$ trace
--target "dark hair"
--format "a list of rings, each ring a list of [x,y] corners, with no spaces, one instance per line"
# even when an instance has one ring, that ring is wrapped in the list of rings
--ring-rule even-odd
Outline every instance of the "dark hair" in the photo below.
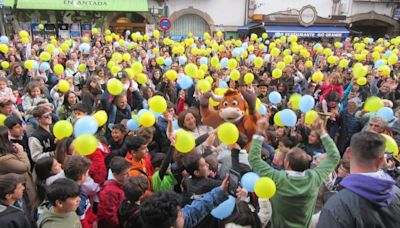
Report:
[[[200,154],[196,153],[191,153],[184,157],[183,162],[184,169],[191,175],[194,175],[194,173],[199,167],[199,162],[202,157]]]
[[[329,92],[326,98],[326,102],[340,102],[340,97],[339,93],[333,90],[330,92]]]
[[[88,107],[86,107],[88,106],[82,103],[77,103],[73,105],[72,105],[71,109],[73,110],[71,111],[78,111],[83,112],[88,114],[90,111]]]
[[[41,90],[41,94],[45,94],[45,91],[42,85],[37,81],[31,81],[31,83],[30,81],[26,87],[26,95],[27,93],[30,97],[30,95],[33,89],[38,88]]]
[[[289,137],[285,136],[283,137],[278,141],[280,142],[286,147],[290,148],[290,149],[294,147],[294,143],[293,142]]]
[[[155,193],[149,198],[141,205],[141,211],[140,215],[142,220],[146,227],[150,227],[167,228],[175,226],[179,210],[179,196],[174,192],[169,192],[161,191],[156,193]]]
[[[33,117],[38,118],[42,117],[45,113],[51,112],[51,111],[48,107],[42,106],[38,106],[34,108],[31,112],[31,115],[32,113]]]
[[[22,126],[22,120],[12,115],[10,116],[9,116],[5,119],[4,124],[8,129],[12,129],[14,126],[18,125],[18,124]]]
[[[302,172],[309,168],[310,168],[310,163],[307,156],[306,151],[305,153],[302,149],[295,147],[290,152],[286,154],[286,159],[287,159],[292,170],[300,172]]]
[[[118,156],[117,156],[113,158],[112,159],[110,163],[110,168],[113,174],[114,173],[119,174],[124,170],[130,168],[131,166],[130,162],[129,162],[122,157]]]
[[[152,138],[154,138],[154,133],[155,131],[153,127],[142,127],[138,130],[137,134],[140,135],[148,141]]]
[[[17,152],[13,145],[9,140],[8,135],[8,130],[6,127],[2,126],[0,128],[0,155],[3,155],[11,153],[15,153]]]
[[[119,123],[117,124],[116,124],[112,126],[112,130],[116,129],[117,130],[121,131],[122,133],[126,133],[126,129],[127,130],[125,126],[126,125],[124,125],[120,123]]]
[[[125,144],[124,146],[127,152],[128,151],[137,151],[141,146],[146,144],[147,142],[147,141],[144,137],[140,136],[127,136],[125,140]]]
[[[47,189],[47,198],[52,205],[56,207],[56,201],[59,200],[64,202],[65,201],[69,198],[76,197],[80,195],[80,190],[78,185],[73,180],[66,178],[62,178],[55,180]]]
[[[236,212],[224,222],[224,224],[233,223],[242,226],[250,226],[253,228],[261,228],[261,222],[257,214],[256,213],[251,211],[248,205],[245,201],[239,201],[236,206]]]
[[[37,192],[40,200],[44,200],[46,195],[47,187],[45,183],[46,179],[51,176],[56,175],[51,172],[52,166],[54,162],[54,158],[52,157],[45,157],[38,160],[35,165],[35,172],[37,177],[36,182]]]
[[[24,176],[14,173],[6,173],[8,174],[0,175],[0,200],[4,200],[7,194],[10,194],[14,192],[16,188],[19,183],[25,183],[25,179]]]
[[[55,158],[59,163],[63,165],[65,163],[67,155],[72,155],[69,150],[71,143],[72,145],[73,139],[72,137],[66,137],[68,138],[64,138],[57,142],[56,148],[55,151]]]
[[[64,95],[63,105],[66,107],[70,107],[71,106],[68,101],[68,98],[70,94],[74,94],[77,98],[77,96],[74,91],[68,90],[70,91],[67,91]]]
[[[357,162],[364,163],[373,163],[378,159],[384,154],[385,150],[386,141],[384,137],[377,133],[372,132],[368,131],[362,131],[357,133],[352,136],[350,144],[350,148],[351,158]]]
[[[81,177],[83,175],[88,171],[90,166],[92,162],[88,158],[80,156],[70,156],[67,160],[64,165],[64,172],[66,177],[71,179],[75,181],[78,181]]]
[[[188,109],[183,111],[179,114],[178,119],[178,124],[180,128],[187,129],[184,126],[184,120],[187,114],[191,113],[195,118],[196,120],[196,126],[199,126],[201,122],[200,123],[200,118],[197,110],[190,108]]]
[[[148,188],[148,181],[145,177],[141,176],[131,176],[126,179],[123,184],[123,188],[125,195],[125,196],[129,201],[133,203],[139,200],[140,198],[145,192]]]

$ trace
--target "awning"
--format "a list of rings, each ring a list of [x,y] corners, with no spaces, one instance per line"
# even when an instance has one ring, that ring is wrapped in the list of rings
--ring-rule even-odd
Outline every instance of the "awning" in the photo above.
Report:
[[[242,33],[247,32],[251,29],[256,28],[262,26],[262,23],[252,22],[250,22],[245,25],[239,27],[237,31],[237,32]]]
[[[283,35],[286,36],[295,35],[299,37],[321,38],[326,37],[330,37],[332,38],[337,37],[344,38],[349,36],[349,31],[344,27],[336,27],[314,26],[307,27],[301,26],[284,26],[270,25],[265,27],[267,32],[269,36]]]
[[[63,10],[86,11],[113,11],[136,12],[144,12],[148,11],[148,4],[147,0],[90,0],[18,0],[16,9],[27,9],[50,10]],[[8,4],[11,0],[7,0]]]

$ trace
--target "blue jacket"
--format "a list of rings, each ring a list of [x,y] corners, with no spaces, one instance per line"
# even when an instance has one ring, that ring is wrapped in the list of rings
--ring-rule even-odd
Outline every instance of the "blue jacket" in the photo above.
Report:
[[[220,187],[216,187],[211,191],[205,194],[202,198],[195,200],[189,205],[186,206],[182,209],[184,217],[184,228],[190,228],[195,226],[201,222],[211,211],[213,209],[221,203],[227,198],[223,191],[222,191]]]

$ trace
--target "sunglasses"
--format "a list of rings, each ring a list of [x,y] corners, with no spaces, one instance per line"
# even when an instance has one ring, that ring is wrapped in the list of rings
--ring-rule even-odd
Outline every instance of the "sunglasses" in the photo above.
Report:
[[[46,114],[42,116],[42,118],[46,118],[46,119],[51,117],[51,114]]]

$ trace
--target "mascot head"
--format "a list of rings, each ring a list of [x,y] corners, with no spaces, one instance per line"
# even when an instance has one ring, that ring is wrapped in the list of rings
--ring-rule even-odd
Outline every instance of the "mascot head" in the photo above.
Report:
[[[223,120],[228,121],[234,123],[242,119],[245,114],[248,107],[247,103],[239,92],[235,90],[231,89],[227,90],[220,102],[219,107],[219,115]]]

